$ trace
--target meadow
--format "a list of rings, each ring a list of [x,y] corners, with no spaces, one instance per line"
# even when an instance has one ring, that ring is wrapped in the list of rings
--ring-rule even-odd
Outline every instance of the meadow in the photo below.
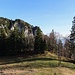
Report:
[[[40,54],[32,56],[25,57],[24,55],[9,57],[1,57],[0,60],[0,75],[75,75],[75,64],[74,64],[70,62],[67,61],[69,60],[63,57],[61,57],[61,62],[60,66],[58,66],[59,62],[58,60],[58,56],[54,54],[52,54],[49,52],[45,52],[44,54]]]

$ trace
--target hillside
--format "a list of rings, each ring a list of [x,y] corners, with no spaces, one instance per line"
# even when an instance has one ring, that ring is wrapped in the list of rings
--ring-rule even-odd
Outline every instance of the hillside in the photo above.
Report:
[[[19,19],[11,20],[6,18],[0,17],[0,34],[3,32],[1,31],[3,28],[3,31],[5,35],[5,36],[9,36],[11,31],[14,31],[16,27],[21,33],[24,29],[24,33],[25,37],[29,36],[33,36],[32,37],[36,35],[36,31],[38,27],[39,26],[35,26],[35,27],[28,23],[23,21],[24,20]]]
[[[61,65],[62,66],[58,66],[58,62],[59,63],[57,55],[53,54],[49,52],[45,52],[47,53],[40,55],[36,55],[27,57],[27,58],[22,56],[16,57],[12,57],[0,58],[0,71],[1,75],[75,75],[75,64],[67,62],[66,62],[62,60]]]
[[[23,22],[25,21],[19,19],[13,20],[12,20],[5,18],[1,17],[0,20],[0,75],[75,75],[75,66],[74,62],[75,63],[73,54],[75,53],[72,53],[69,47],[70,45],[69,41],[67,38],[64,42],[64,45],[63,42],[61,42],[65,39],[59,35],[58,34],[57,38],[53,29],[49,36],[45,35],[43,35],[43,33],[39,27],[37,26],[35,26],[35,27],[26,22]]]
[[[22,53],[23,53],[30,51],[30,53],[33,49],[34,51],[34,45],[35,37],[40,34],[41,35],[43,35],[43,33],[39,27],[37,26],[35,26],[35,27],[28,23],[24,21],[19,19],[11,20],[6,18],[0,17],[0,56],[9,55],[16,55]],[[43,41],[41,37],[40,42],[42,40]],[[29,53],[25,53],[27,54]]]

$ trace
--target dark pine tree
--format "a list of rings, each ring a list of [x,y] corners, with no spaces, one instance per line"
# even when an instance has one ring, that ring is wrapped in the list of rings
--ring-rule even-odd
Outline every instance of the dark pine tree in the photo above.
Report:
[[[40,28],[38,26],[35,38],[34,47],[34,51],[36,54],[39,53],[44,53],[44,52],[46,48],[46,44],[45,40],[42,39],[42,32]]]
[[[71,47],[70,45],[71,54],[74,60],[75,60],[75,17],[74,17],[72,22],[72,26],[71,30],[70,39]]]

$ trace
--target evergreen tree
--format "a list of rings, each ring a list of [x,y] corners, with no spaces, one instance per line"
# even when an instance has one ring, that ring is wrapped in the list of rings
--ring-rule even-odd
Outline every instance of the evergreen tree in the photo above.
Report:
[[[14,54],[20,52],[21,52],[21,35],[20,37],[21,34],[17,28],[16,26],[13,32],[12,31],[10,36],[9,39],[9,48],[11,53]]]
[[[46,50],[46,45],[45,47],[46,43],[47,42],[43,41],[42,36],[42,32],[40,28],[38,26],[36,34],[37,32],[37,35],[35,37],[34,48],[34,52],[37,53],[44,53],[45,48]]]
[[[74,59],[75,61],[75,17],[74,17],[72,22],[72,26],[71,30],[70,39],[71,46],[70,47],[72,56]]]
[[[64,56],[67,58],[71,58],[71,51],[69,47],[70,47],[70,39],[67,39],[66,37],[64,45]]]
[[[0,27],[0,55],[4,55],[6,53],[7,45],[6,40],[7,42],[5,30],[3,26],[1,29]]]
[[[46,52],[47,48],[48,50],[47,45],[45,40],[41,40],[41,53],[44,53],[45,50]]]

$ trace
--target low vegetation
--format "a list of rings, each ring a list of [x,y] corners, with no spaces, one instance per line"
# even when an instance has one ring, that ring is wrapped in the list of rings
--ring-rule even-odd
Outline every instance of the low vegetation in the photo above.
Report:
[[[63,60],[62,58],[61,64],[62,65],[58,66],[59,63],[57,55],[53,54],[52,54],[49,52],[45,52],[44,54],[40,55],[40,54],[32,56],[26,57],[21,57],[23,56],[17,57],[12,57],[8,58],[10,57],[2,58],[0,60],[0,69],[1,73],[0,71],[1,75],[5,74],[3,75],[75,75],[75,71],[74,73],[75,69],[75,64],[68,62],[63,61]],[[65,59],[66,61],[66,58]]]
[[[1,17],[0,20],[0,75],[75,75],[75,34],[75,18],[74,16],[73,25],[71,31],[70,37],[65,38],[64,44],[63,42],[64,41],[60,39],[58,35],[56,38],[56,33],[53,29],[49,36],[48,35],[44,35],[40,28],[41,27],[35,26],[35,27],[26,22],[23,21],[19,19],[13,20],[11,20],[4,18]]]

